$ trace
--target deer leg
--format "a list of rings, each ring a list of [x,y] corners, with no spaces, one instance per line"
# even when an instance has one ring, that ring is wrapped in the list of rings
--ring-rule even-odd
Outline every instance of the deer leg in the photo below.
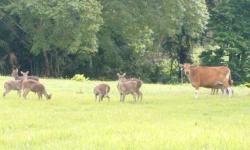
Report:
[[[21,90],[19,90],[17,92],[20,99],[21,95]]]
[[[140,96],[140,100],[142,103],[142,97],[143,95],[141,91],[139,91]]]
[[[122,102],[123,98],[123,94],[121,92],[120,94],[120,102]]]
[[[37,93],[39,100],[42,99],[42,93]]]
[[[3,94],[3,98],[4,97],[11,91],[9,90],[7,90],[5,87]]]
[[[95,101],[97,101],[97,94],[95,94]]]
[[[125,94],[122,94],[122,102],[126,101],[125,100]]]
[[[29,92],[29,90],[25,89],[24,88],[23,95],[23,96],[25,100]]]
[[[103,101],[104,95],[101,95],[101,101]]]
[[[109,95],[106,95],[106,97],[107,97],[109,102],[110,102],[110,98]]]
[[[98,98],[98,102],[100,102],[101,96],[99,93]]]
[[[136,101],[136,99],[137,95],[135,91],[134,93],[132,93],[134,101],[135,103]]]

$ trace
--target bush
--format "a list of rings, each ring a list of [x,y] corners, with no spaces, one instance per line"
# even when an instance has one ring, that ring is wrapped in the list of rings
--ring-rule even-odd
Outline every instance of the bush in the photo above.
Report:
[[[86,77],[85,78],[84,74],[75,74],[71,79],[71,80],[80,81],[86,81],[90,79]]]
[[[244,85],[249,88],[250,88],[250,83],[245,83]]]

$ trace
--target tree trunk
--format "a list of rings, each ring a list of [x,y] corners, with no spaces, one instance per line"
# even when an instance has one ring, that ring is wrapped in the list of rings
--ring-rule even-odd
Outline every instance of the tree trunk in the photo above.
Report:
[[[50,66],[47,52],[44,50],[43,49],[43,53],[45,66],[44,70],[45,72],[44,71],[45,76],[50,76]]]

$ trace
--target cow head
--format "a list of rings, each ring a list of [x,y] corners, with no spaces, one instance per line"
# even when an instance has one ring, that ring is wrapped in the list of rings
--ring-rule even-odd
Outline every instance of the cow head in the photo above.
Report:
[[[187,63],[185,63],[182,65],[182,69],[183,69],[185,74],[187,75],[191,74],[190,73],[191,64]]]

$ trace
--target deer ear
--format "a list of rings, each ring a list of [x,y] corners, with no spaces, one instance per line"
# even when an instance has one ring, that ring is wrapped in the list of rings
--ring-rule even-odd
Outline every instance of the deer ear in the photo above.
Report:
[[[29,71],[26,71],[26,74],[29,74]]]
[[[120,76],[119,72],[118,74],[117,72],[117,76]]]
[[[123,76],[126,76],[126,73],[123,73]]]
[[[25,73],[21,71],[22,76],[23,74]]]
[[[179,67],[183,67],[183,64],[179,64]]]

